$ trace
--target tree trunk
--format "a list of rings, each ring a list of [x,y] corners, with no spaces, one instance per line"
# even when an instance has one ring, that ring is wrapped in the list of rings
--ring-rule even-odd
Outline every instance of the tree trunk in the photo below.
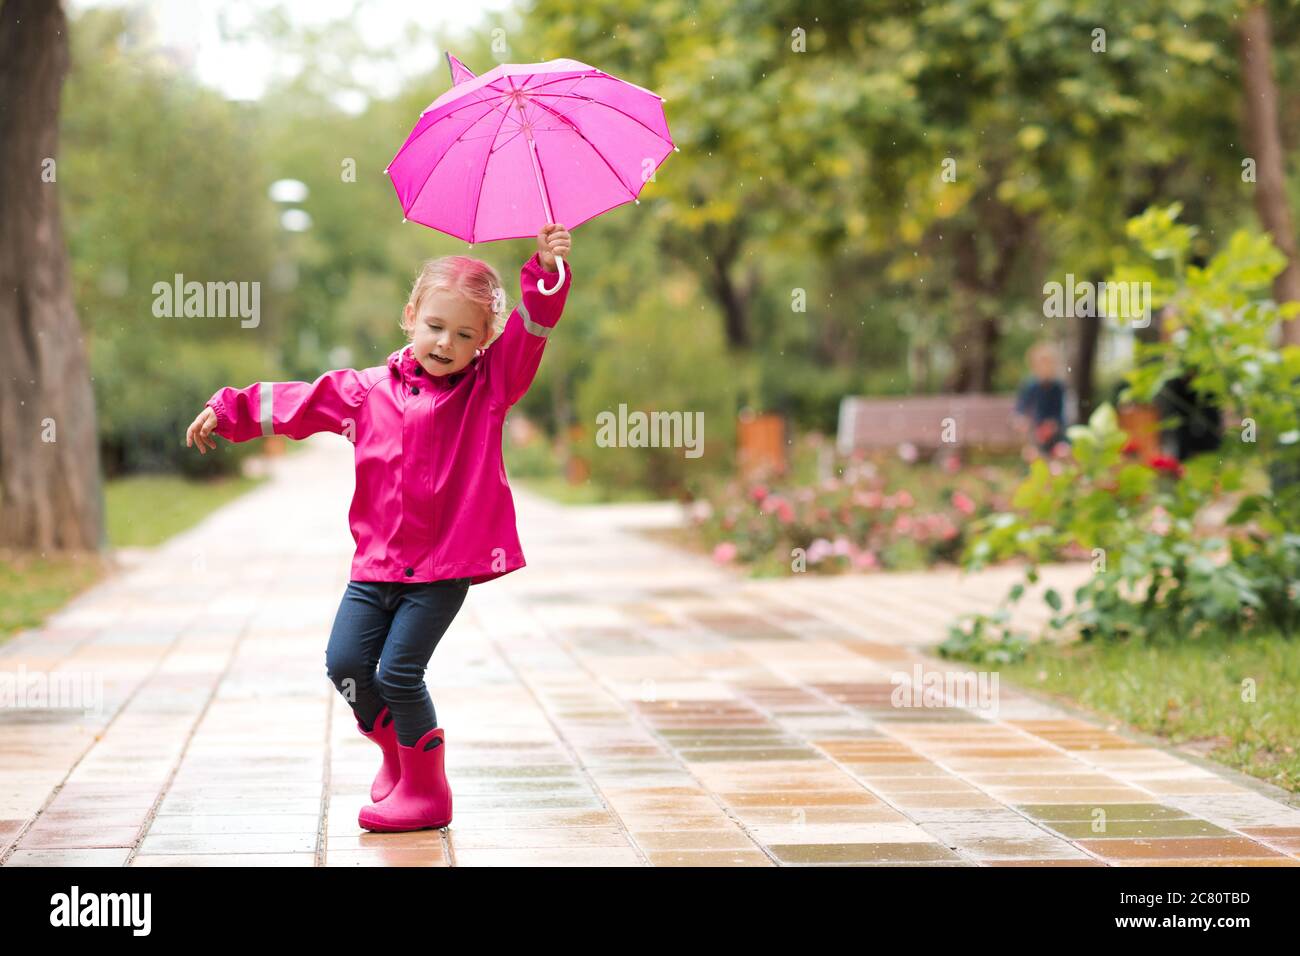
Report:
[[[1077,339],[1073,373],[1073,385],[1077,402],[1077,422],[1087,422],[1095,406],[1095,360],[1102,323],[1101,317],[1094,315],[1078,317]]]
[[[1286,268],[1274,281],[1274,299],[1279,303],[1300,300],[1300,261],[1297,257],[1295,234],[1287,198],[1283,153],[1278,122],[1277,89],[1271,66],[1271,28],[1266,6],[1259,4],[1250,7],[1243,13],[1240,31],[1240,49],[1245,109],[1246,141],[1256,160],[1255,203],[1260,220],[1288,261]],[[1283,342],[1300,345],[1300,321],[1293,320],[1283,323]]]
[[[989,309],[985,294],[991,285],[1000,289],[1002,280],[995,276],[987,279],[981,274],[979,258],[979,235],[972,227],[957,231],[953,299],[961,328],[958,338],[959,347],[949,389],[954,392],[991,393],[996,372],[1001,333],[999,317]]]
[[[732,232],[723,242],[709,242],[710,253],[706,286],[722,308],[727,346],[730,352],[748,351],[752,344],[749,319],[749,308],[753,288],[739,286],[732,274],[733,266],[737,258],[740,244],[740,236]]]
[[[69,62],[66,20],[60,3],[49,0],[5,0],[0,7],[0,215],[0,546],[31,550],[100,550],[105,544],[95,410],[83,332],[75,312],[69,280],[69,265],[61,229],[55,168],[61,91]]]

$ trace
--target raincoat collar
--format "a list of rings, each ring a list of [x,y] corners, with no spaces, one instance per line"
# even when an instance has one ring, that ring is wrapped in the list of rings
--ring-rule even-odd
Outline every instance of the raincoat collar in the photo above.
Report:
[[[452,388],[477,364],[482,352],[475,356],[465,368],[451,375],[437,376],[427,374],[414,356],[412,346],[408,344],[402,348],[391,353],[386,362],[391,376],[400,379],[407,387],[422,385],[439,388]]]

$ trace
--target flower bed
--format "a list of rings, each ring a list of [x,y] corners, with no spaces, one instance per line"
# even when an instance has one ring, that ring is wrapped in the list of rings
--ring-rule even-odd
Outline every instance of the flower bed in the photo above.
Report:
[[[812,435],[801,441],[804,456],[820,454],[823,479],[796,466],[793,477],[711,483],[696,490],[692,525],[695,541],[720,563],[747,567],[756,573],[768,575],[807,571],[833,573],[912,569],[957,562],[966,542],[967,529],[975,519],[1007,508],[1011,494],[1025,472],[1017,459],[974,465],[964,464],[955,453],[942,454],[933,462],[913,463],[899,458],[854,456],[840,459],[828,455],[824,436]]]

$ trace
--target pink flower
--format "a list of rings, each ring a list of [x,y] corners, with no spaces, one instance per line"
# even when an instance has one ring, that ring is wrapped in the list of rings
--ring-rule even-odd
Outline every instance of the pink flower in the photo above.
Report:
[[[915,445],[906,441],[898,446],[898,453],[900,458],[907,463],[914,463],[918,458],[918,451]]]
[[[976,509],[975,502],[969,497],[960,491],[955,491],[952,496],[952,505],[960,512],[966,515],[970,515],[974,513]]]
[[[862,568],[875,568],[879,566],[879,562],[874,552],[867,550],[856,552],[852,560],[855,567]]]
[[[897,517],[894,523],[894,530],[905,534],[912,530],[913,524],[913,520],[910,515],[902,514]]]
[[[1168,513],[1162,506],[1155,506],[1152,510],[1151,514],[1152,518],[1151,531],[1158,535],[1164,535],[1168,533],[1171,527]]]
[[[793,510],[788,502],[783,500],[779,502],[777,509],[779,519],[782,523],[787,524],[792,523],[794,516]]]
[[[905,490],[900,490],[896,496],[899,507],[908,508],[913,506],[915,502],[910,493]]]
[[[866,508],[873,509],[881,507],[882,501],[882,495],[877,491],[872,490],[864,492],[855,492],[853,501],[859,505]]]
[[[738,550],[735,544],[731,542],[721,542],[713,549],[713,557],[716,562],[724,564],[731,562],[737,556]]]
[[[944,471],[950,474],[956,474],[960,469],[960,459],[958,455],[954,454],[949,454],[943,458],[943,467]]]
[[[834,540],[834,553],[838,555],[846,555],[851,554],[852,546],[848,539],[841,535]]]
[[[753,486],[750,490],[750,496],[753,501],[760,502],[769,494],[769,489],[765,486],[760,484]]]
[[[810,545],[807,552],[808,561],[814,563],[818,563],[825,558],[831,556],[834,552],[831,544],[826,538],[817,538]]]

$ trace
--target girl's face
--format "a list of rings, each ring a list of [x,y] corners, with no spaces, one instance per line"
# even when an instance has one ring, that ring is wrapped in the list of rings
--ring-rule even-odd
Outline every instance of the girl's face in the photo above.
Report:
[[[484,346],[489,336],[489,330],[481,308],[455,292],[439,289],[425,294],[418,317],[409,302],[404,311],[406,329],[412,332],[412,352],[427,374],[442,376],[460,371],[474,358],[477,349]]]
[[[1031,364],[1032,370],[1037,378],[1041,380],[1047,380],[1056,378],[1058,373],[1056,359],[1052,352],[1038,352],[1032,357]]]

